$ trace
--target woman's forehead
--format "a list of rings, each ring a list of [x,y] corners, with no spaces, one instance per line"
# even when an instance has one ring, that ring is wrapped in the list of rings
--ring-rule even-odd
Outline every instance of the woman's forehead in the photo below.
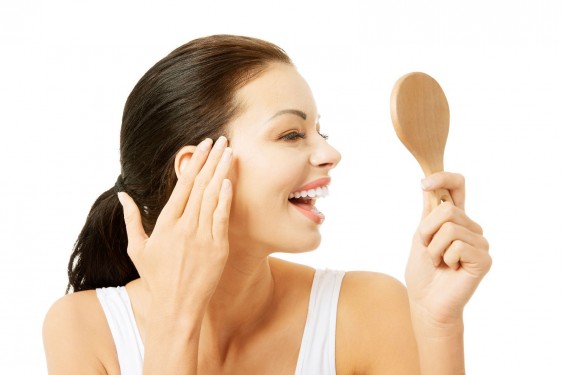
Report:
[[[280,111],[289,110],[300,111],[310,116],[316,116],[316,113],[309,113],[316,110],[313,96],[309,86],[304,79],[293,66],[286,64],[274,64],[257,77],[239,89],[237,93],[237,101],[243,106],[242,111],[247,113],[252,112],[266,120],[270,118]]]

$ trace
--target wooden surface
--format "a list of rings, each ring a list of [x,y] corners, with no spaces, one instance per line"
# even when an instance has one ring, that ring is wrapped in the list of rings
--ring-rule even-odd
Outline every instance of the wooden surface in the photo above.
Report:
[[[395,131],[401,141],[417,160],[426,176],[444,170],[443,157],[448,134],[450,116],[448,103],[444,93],[437,81],[427,74],[419,72],[415,72],[404,75],[396,83],[391,94],[391,116]],[[448,191],[444,190],[434,192],[431,204],[435,207],[443,201],[452,201]]]

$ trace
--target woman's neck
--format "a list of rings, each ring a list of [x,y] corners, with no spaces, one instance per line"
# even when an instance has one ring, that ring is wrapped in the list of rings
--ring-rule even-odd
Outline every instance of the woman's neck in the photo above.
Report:
[[[209,304],[202,326],[202,338],[206,337],[219,345],[219,351],[225,353],[232,342],[233,338],[240,339],[251,334],[269,317],[273,310],[275,285],[268,257],[259,258],[231,256],[228,260],[216,290]]]

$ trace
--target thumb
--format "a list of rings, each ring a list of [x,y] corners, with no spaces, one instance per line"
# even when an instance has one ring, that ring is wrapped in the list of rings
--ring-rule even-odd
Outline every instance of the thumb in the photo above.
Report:
[[[148,237],[142,225],[140,211],[132,198],[126,192],[120,192],[117,194],[120,202],[123,208],[124,218],[128,240],[128,252],[143,248],[143,243],[144,243]]]
[[[427,185],[426,179],[422,181],[423,199],[423,204],[422,219],[426,217],[429,213],[439,206],[443,202],[447,201],[454,204],[449,191],[443,188],[436,188],[431,185]]]

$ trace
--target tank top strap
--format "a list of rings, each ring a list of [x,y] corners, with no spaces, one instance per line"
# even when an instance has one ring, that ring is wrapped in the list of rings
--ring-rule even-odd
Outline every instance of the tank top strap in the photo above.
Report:
[[[309,303],[307,318],[295,373],[297,375],[315,374],[316,375],[336,375],[335,358],[336,323],[338,302],[341,285],[345,272],[327,269],[323,270],[316,270],[313,281]]]
[[[96,293],[104,312],[116,347],[121,373],[123,375],[135,375],[142,374],[143,368],[144,347],[138,329],[130,301],[125,287],[96,288]]]

